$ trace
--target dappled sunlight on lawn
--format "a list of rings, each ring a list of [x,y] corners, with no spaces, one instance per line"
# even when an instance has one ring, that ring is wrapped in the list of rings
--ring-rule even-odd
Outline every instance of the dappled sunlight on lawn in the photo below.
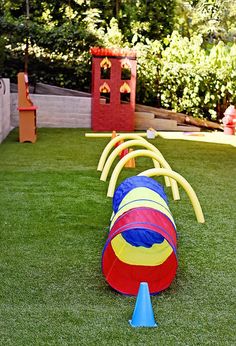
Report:
[[[236,147],[236,136],[231,135],[227,135],[223,133],[219,132],[189,132],[157,132],[157,136],[159,136],[166,139],[178,139],[196,141],[206,142],[210,143],[225,144],[231,145],[235,147]]]

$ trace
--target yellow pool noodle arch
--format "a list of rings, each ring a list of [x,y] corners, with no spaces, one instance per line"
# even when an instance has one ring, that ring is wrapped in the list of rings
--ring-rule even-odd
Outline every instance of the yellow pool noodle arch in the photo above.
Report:
[[[162,166],[168,170],[172,170],[171,169],[168,163],[161,157],[156,153],[152,151],[148,150],[144,150],[140,149],[142,150],[136,150],[129,153],[124,156],[117,164],[114,169],[109,183],[107,195],[109,197],[113,197],[114,192],[115,188],[116,182],[120,173],[126,162],[133,158],[138,157],[144,156],[149,157],[158,161]],[[172,190],[173,198],[174,200],[178,200],[180,199],[178,187],[175,179],[171,179],[170,181]],[[155,169],[159,169],[161,168],[157,168]]]
[[[100,157],[100,159],[97,168],[98,171],[102,171],[106,160],[108,155],[110,151],[120,140],[127,139],[138,139],[144,141],[142,142],[147,142],[144,138],[138,135],[134,134],[120,134],[122,135],[118,135],[111,140],[109,142],[104,149]]]
[[[147,141],[139,140],[140,139],[136,139],[128,141],[127,141],[121,144],[115,149],[112,152],[107,159],[102,171],[101,175],[100,180],[105,181],[106,181],[108,175],[111,167],[115,159],[119,154],[121,151],[129,147],[134,146],[141,146],[156,153],[165,160],[166,164],[168,165],[167,161],[164,158],[161,152],[152,144]],[[156,159],[153,159],[153,161],[155,168],[160,168],[159,161],[158,163]],[[165,180],[166,186],[170,186],[170,181],[168,177]]]
[[[204,223],[205,221],[201,206],[199,201],[195,192],[191,186],[185,178],[184,178],[178,173],[174,171],[168,169],[160,168],[154,168],[147,170],[141,173],[137,175],[141,176],[149,176],[147,177],[156,176],[162,176],[166,175],[174,179],[183,187],[187,194],[192,204],[198,222],[200,223]]]

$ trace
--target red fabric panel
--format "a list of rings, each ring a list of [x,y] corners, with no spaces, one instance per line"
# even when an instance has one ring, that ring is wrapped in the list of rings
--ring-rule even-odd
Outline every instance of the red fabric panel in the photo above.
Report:
[[[102,263],[102,267],[103,273],[107,281],[111,287],[120,292],[124,294],[131,295],[137,295],[140,283],[141,282],[147,282],[149,286],[150,293],[155,294],[169,287],[175,276],[178,264],[176,256],[173,251],[166,261],[162,264],[158,266],[144,266],[130,265],[123,262],[118,259],[115,254],[112,247],[110,242],[103,253]]]
[[[139,207],[141,208],[135,208],[130,210],[123,214],[117,219],[109,233],[108,239],[110,240],[116,235],[126,230],[138,227],[145,228],[152,230],[161,234],[172,246],[176,247],[176,232],[175,228],[173,224],[168,217],[159,211],[151,208]],[[163,230],[156,227],[157,226],[161,227]],[[131,224],[135,222],[136,224]]]

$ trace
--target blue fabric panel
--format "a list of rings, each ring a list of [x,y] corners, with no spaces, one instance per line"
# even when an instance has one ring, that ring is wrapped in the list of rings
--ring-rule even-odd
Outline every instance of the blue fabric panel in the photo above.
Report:
[[[163,186],[155,180],[149,177],[143,176],[133,176],[126,179],[119,185],[114,194],[113,199],[113,209],[115,213],[116,213],[122,200],[126,195],[128,192],[135,188],[139,187],[143,187],[148,188],[156,192],[168,203],[167,197],[164,190]],[[142,198],[142,196],[139,197]]]
[[[121,233],[124,239],[130,244],[135,247],[142,246],[148,248],[152,247],[153,244],[157,243],[159,244],[163,242],[165,238],[161,235],[158,233],[145,229],[138,229],[132,228],[132,230],[125,231]]]

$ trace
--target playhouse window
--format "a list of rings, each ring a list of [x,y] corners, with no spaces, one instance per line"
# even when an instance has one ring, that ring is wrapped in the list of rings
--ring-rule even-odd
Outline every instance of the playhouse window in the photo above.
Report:
[[[103,59],[100,64],[100,78],[103,79],[110,79],[111,66],[111,62],[110,61],[107,57]]]
[[[124,80],[130,80],[131,78],[131,66],[129,61],[126,57],[126,59],[122,61],[121,66],[121,79]]]
[[[109,104],[110,102],[110,88],[109,86],[106,82],[101,85],[99,91],[100,89],[100,104]]]
[[[124,82],[122,86],[120,88],[120,103],[123,104],[130,103],[130,94],[131,90],[129,85],[127,84],[129,83]]]

